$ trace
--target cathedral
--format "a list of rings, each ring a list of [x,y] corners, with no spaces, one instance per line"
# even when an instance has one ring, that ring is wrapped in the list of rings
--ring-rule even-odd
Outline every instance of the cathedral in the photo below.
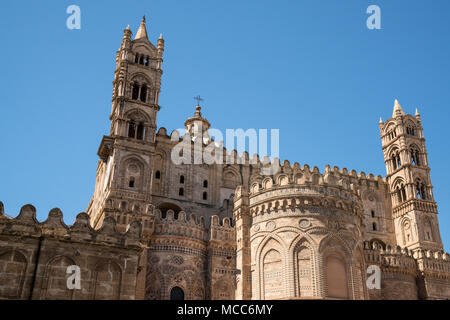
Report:
[[[26,204],[15,218],[6,214],[0,201],[0,299],[30,299],[229,300],[314,299],[380,300],[411,299],[450,299],[450,255],[444,251],[439,229],[437,204],[434,200],[421,117],[417,110],[414,115],[406,114],[396,99],[391,119],[378,122],[387,175],[383,177],[326,165],[325,169],[276,160],[278,170],[269,175],[261,171],[266,164],[257,158],[225,149],[224,158],[234,160],[210,164],[174,163],[172,156],[175,146],[187,137],[193,148],[206,148],[203,138],[211,126],[198,104],[193,115],[185,121],[186,134],[181,138],[176,130],[169,135],[166,129],[157,125],[163,65],[164,40],[161,35],[154,45],[149,39],[144,18],[135,34],[127,27],[116,55],[109,134],[102,137],[98,150],[98,160],[94,192],[85,212],[79,214],[72,225],[65,225],[60,209],[52,209],[44,222],[37,221],[35,207]],[[69,268],[75,266],[79,271],[79,287],[68,286]],[[200,133],[200,145],[193,142]]]

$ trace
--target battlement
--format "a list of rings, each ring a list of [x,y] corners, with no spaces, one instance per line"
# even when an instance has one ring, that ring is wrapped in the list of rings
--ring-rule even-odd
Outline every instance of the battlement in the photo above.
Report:
[[[324,173],[320,172],[319,168],[315,166],[311,169],[309,165],[305,164],[301,167],[297,161],[291,166],[288,160],[285,160],[281,165],[278,159],[274,159],[274,161],[278,161],[274,168],[279,165],[280,170],[275,174],[268,176],[260,175],[258,180],[262,188],[267,188],[263,183],[267,178],[272,178],[272,184],[269,186],[279,186],[293,184],[303,185],[306,184],[336,187],[358,194],[359,186],[363,186],[374,189],[381,189],[385,188],[386,184],[385,180],[380,175],[376,177],[372,174],[367,175],[363,172],[358,173],[354,170],[349,172],[346,168],[339,169],[336,165],[332,169],[330,165],[326,165]],[[265,167],[273,166],[273,162],[262,166]]]
[[[36,210],[34,206],[27,204],[22,207],[18,216],[14,218],[9,218],[5,216],[3,203],[0,201],[0,235],[37,238],[40,237],[53,238],[64,241],[85,242],[89,243],[122,247],[127,246],[140,247],[140,241],[142,233],[142,226],[140,222],[134,221],[129,224],[125,232],[119,232],[116,227],[116,220],[111,217],[105,218],[101,227],[97,231],[90,226],[90,218],[87,214],[83,212],[77,215],[73,225],[67,226],[63,220],[63,215],[60,209],[56,208],[49,211],[48,218],[43,222],[39,222],[36,218]]]
[[[450,272],[450,255],[439,251],[435,251],[419,249],[415,250],[410,250],[406,248],[401,248],[400,246],[392,247],[388,245],[385,249],[380,245],[366,241],[364,243],[364,254],[366,262],[377,264],[385,268],[389,268],[394,267],[420,271],[426,273],[438,273],[444,275],[448,275]]]
[[[177,215],[173,210],[168,210],[164,218],[161,210],[155,208],[154,213],[156,218],[155,231],[154,235],[172,235],[195,239],[205,242],[212,240],[234,241],[234,226],[232,226],[231,218],[227,218],[220,219],[217,215],[211,216],[209,226],[206,226],[206,219],[202,216],[198,216],[194,213],[190,214],[189,219],[184,211],[180,211]]]
[[[272,167],[276,173],[270,177],[274,179],[281,174],[290,174],[300,172],[306,175],[313,175],[318,174],[320,177],[318,183],[328,184],[333,178],[339,179],[346,178],[349,184],[360,185],[365,185],[370,188],[381,189],[387,184],[381,174],[375,177],[372,173],[368,174],[362,171],[358,173],[354,170],[349,171],[347,168],[340,168],[336,166],[332,168],[327,163],[324,174],[321,174],[318,167],[314,167],[310,169],[309,165],[304,164],[302,169],[297,161],[291,166],[289,161],[285,160],[281,163],[279,158],[274,158],[272,163],[267,155],[261,159],[258,154],[253,154],[251,158],[246,150],[240,156],[236,148],[228,152],[221,142],[218,143],[211,139],[210,142],[214,142],[218,149],[222,148],[223,154],[223,163],[230,164],[239,164],[251,166],[258,168],[268,168]],[[173,130],[169,136],[165,127],[161,127],[158,131],[157,136],[169,142],[175,143],[183,141],[184,137],[188,137],[193,147],[195,144],[188,133],[181,137],[177,130]],[[206,142],[202,140],[202,147],[207,146]],[[268,175],[260,175],[261,180]]]
[[[400,272],[414,273],[417,269],[416,264],[412,251],[406,248],[402,248],[398,246],[393,247],[389,245],[384,248],[375,244],[370,244],[368,241],[364,241],[364,254],[366,263],[371,264],[377,264],[385,269],[391,270],[396,270]]]
[[[417,261],[418,266],[419,270],[423,272],[428,275],[431,274],[448,279],[450,278],[450,254],[438,251],[434,251],[428,250],[418,249],[414,251],[414,257]]]
[[[308,165],[304,165],[301,169],[297,162],[292,168],[286,160],[282,168],[281,173],[274,175],[257,178],[250,186],[249,195],[251,209],[250,210],[253,216],[263,214],[269,210],[273,211],[284,210],[288,207],[292,209],[307,206],[312,206],[337,209],[351,212],[357,215],[362,215],[361,194],[359,187],[359,183],[367,177],[362,172],[358,177],[354,171],[348,175],[345,169],[341,171],[336,167],[332,169],[327,165],[324,175],[320,173],[319,169],[315,167],[311,170]],[[367,181],[372,181],[375,187],[380,186],[384,183],[381,177],[375,178],[370,174]],[[236,195],[240,195],[242,190],[236,190]]]

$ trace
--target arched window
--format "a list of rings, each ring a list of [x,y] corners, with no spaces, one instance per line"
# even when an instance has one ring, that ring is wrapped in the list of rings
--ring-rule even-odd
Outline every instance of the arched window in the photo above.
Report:
[[[170,292],[170,300],[184,300],[184,291],[179,287],[173,287]]]
[[[395,170],[401,167],[402,163],[401,165],[400,155],[398,151],[396,151],[392,154],[392,158],[391,158],[393,165],[393,169]]]
[[[143,65],[144,63],[144,56],[141,55],[139,59],[139,64]]]
[[[405,187],[403,184],[401,189],[402,197],[402,202],[406,201],[407,199]]]
[[[137,124],[133,121],[132,120],[129,124],[128,131],[128,137],[140,140],[143,140],[144,138],[144,126],[141,122]]]
[[[179,196],[184,196],[184,189],[183,188],[179,188]]]
[[[143,84],[140,91],[140,100],[144,102],[146,102],[147,92],[147,86],[144,84]]]
[[[133,138],[135,138],[136,130],[136,125],[132,120],[129,124],[128,133],[128,137]]]
[[[141,140],[143,140],[144,136],[144,127],[142,123],[139,123],[137,127],[136,139]]]
[[[136,53],[135,58],[135,63],[138,63],[139,61],[139,55],[140,54]]]
[[[396,192],[397,202],[400,203],[401,203],[401,194],[400,187],[397,187]]]
[[[389,139],[391,140],[395,138],[396,136],[396,130],[395,128],[391,130],[388,134]]]
[[[415,147],[411,147],[410,152],[411,163],[414,165],[420,166],[421,164],[420,159],[420,155],[419,150]]]
[[[403,183],[399,185],[396,188],[397,203],[399,204],[407,200],[406,191],[404,184]]]
[[[132,90],[132,99],[134,100],[138,100],[139,94],[139,84],[137,83],[133,83]]]
[[[427,199],[426,192],[426,188],[424,184],[421,180],[418,179],[416,182],[416,195],[418,199],[422,199],[426,200]]]
[[[208,182],[209,181],[205,180],[203,182],[203,187],[206,188],[208,187]]]
[[[207,192],[203,192],[203,200],[207,200],[208,196],[207,197]]]
[[[134,188],[135,186],[135,179],[134,177],[130,177],[129,182],[129,186],[130,188]]]
[[[373,222],[372,225],[372,229],[373,231],[377,231],[377,226],[376,222]]]
[[[180,178],[180,184],[184,184],[184,182],[185,180],[183,175],[181,175]]]
[[[375,211],[373,210],[371,210],[371,217],[374,218],[375,216]]]
[[[416,136],[414,135],[416,135],[416,131],[414,126],[411,124],[407,126],[406,130],[408,135]]]
[[[156,171],[155,175],[155,179],[160,179],[161,178],[161,174],[159,170],[157,171]]]

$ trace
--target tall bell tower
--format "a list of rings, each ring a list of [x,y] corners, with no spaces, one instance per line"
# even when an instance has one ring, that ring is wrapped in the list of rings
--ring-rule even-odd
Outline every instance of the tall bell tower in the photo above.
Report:
[[[161,83],[164,41],[161,35],[157,41],[156,48],[149,40],[144,16],[134,39],[129,26],[124,30],[121,45],[116,55],[116,64],[115,75],[113,83],[112,108],[110,116],[111,126],[109,135],[103,137],[98,152],[100,159],[98,163],[96,185],[94,194],[89,204],[87,211],[91,218],[91,223],[94,228],[99,227],[106,216],[113,216],[118,222],[118,228],[124,229],[131,220],[137,218],[145,222],[151,201],[151,187],[157,113],[160,109],[159,98]]]
[[[379,125],[385,164],[387,172],[387,182],[389,183],[396,236],[398,245],[412,249],[420,248],[425,249],[442,250],[443,246],[440,235],[437,215],[438,213],[437,206],[433,194],[433,187],[431,183],[430,171],[423,132],[421,118],[417,110],[414,116],[405,113],[397,100],[395,100],[392,118],[383,123],[382,118]]]

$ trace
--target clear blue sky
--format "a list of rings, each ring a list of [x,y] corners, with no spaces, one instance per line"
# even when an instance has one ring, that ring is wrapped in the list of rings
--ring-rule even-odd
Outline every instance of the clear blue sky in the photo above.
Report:
[[[411,113],[418,107],[423,120],[435,197],[438,203],[441,234],[447,251],[450,244],[450,172],[448,168],[450,132],[449,128],[450,74],[450,1],[363,0],[257,1],[73,1],[0,1],[0,12],[2,76],[0,80],[1,95],[0,138],[0,197],[8,214],[16,216],[22,205],[30,203],[36,206],[39,220],[44,220],[53,206],[61,208],[69,225],[78,213],[85,210],[94,189],[97,160],[96,152],[102,136],[109,131],[109,117],[115,54],[127,23],[135,33],[142,15],[146,14],[149,37],[154,43],[161,32],[166,40],[164,69],[158,126],[165,126],[170,131],[183,126],[184,120],[194,112],[193,96],[199,94],[205,97],[203,113],[215,128],[280,128],[280,158],[319,167],[323,173],[326,163],[377,175],[385,173],[378,128],[379,117],[390,118],[397,97],[405,111]],[[71,3],[81,6],[82,30],[68,30],[66,9]],[[381,7],[382,30],[368,30],[366,9],[371,3]]]

